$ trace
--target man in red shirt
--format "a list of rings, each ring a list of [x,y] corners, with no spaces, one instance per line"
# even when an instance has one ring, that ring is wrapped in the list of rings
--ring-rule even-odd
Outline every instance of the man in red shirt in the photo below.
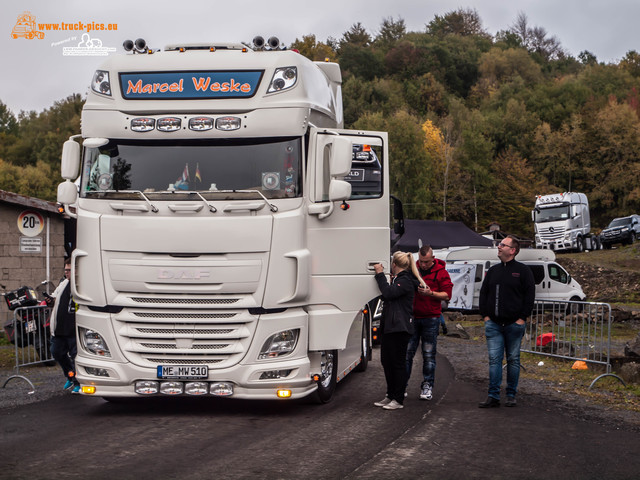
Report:
[[[420,399],[432,400],[436,365],[436,349],[442,311],[441,302],[448,301],[451,297],[453,285],[450,276],[445,267],[446,263],[434,257],[432,248],[428,245],[423,245],[419,250],[417,266],[420,274],[427,286],[419,288],[414,300],[413,310],[415,332],[410,339],[407,351],[407,379],[410,377],[414,356],[422,339],[423,373],[423,381],[421,385]]]

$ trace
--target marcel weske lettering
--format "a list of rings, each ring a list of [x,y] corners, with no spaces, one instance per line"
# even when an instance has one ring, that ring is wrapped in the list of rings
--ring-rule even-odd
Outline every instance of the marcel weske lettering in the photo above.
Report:
[[[250,93],[252,88],[249,83],[241,83],[232,78],[228,81],[222,82],[212,81],[211,77],[192,77],[193,87],[196,92],[205,92],[209,91],[213,92],[230,93]],[[127,80],[127,85],[126,94],[148,94],[172,92],[185,92],[184,78],[172,83],[167,82],[161,83],[144,83],[141,78],[135,82],[131,80]]]

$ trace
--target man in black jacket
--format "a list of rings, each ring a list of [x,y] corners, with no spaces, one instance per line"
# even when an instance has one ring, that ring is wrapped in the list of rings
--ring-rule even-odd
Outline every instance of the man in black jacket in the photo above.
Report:
[[[498,258],[502,261],[489,269],[480,290],[479,307],[485,323],[485,333],[489,356],[489,386],[487,399],[479,404],[480,408],[500,407],[500,390],[502,379],[502,361],[506,350],[507,362],[507,385],[506,392],[507,398],[505,406],[510,407],[516,406],[516,397],[520,367],[520,344],[526,328],[526,318],[530,315],[533,308],[535,296],[535,284],[533,275],[529,267],[515,260],[520,248],[519,242],[516,237],[509,235],[498,246]]]

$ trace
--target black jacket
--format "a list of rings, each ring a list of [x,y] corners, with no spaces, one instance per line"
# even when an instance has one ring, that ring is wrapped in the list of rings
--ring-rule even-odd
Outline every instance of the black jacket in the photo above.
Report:
[[[390,333],[414,333],[413,318],[413,302],[416,291],[419,285],[418,279],[410,272],[403,270],[394,278],[390,286],[384,273],[377,273],[375,277],[384,300],[381,322],[381,329],[383,334]]]
[[[481,287],[479,301],[480,314],[484,317],[488,317],[495,322],[502,325],[508,325],[519,319],[525,320],[531,315],[535,298],[535,284],[533,274],[530,267],[514,260],[504,263],[499,263],[489,269]]]

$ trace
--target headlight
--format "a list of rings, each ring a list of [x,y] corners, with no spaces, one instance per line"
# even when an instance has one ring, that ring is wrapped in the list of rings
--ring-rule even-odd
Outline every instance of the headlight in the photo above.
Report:
[[[285,330],[277,333],[269,337],[263,345],[259,355],[258,359],[274,358],[289,354],[295,350],[299,335],[299,329],[293,329],[289,330]]]
[[[79,339],[84,350],[92,354],[103,357],[111,357],[110,351],[104,338],[96,331],[88,329],[82,327],[78,327]]]
[[[93,91],[100,94],[105,95],[111,96],[111,89],[109,79],[109,72],[101,70],[95,70],[94,76],[92,80],[91,87]]]
[[[297,67],[290,66],[290,67],[277,68],[275,71],[270,83],[267,93],[277,92],[288,89],[294,86],[297,80]]]

